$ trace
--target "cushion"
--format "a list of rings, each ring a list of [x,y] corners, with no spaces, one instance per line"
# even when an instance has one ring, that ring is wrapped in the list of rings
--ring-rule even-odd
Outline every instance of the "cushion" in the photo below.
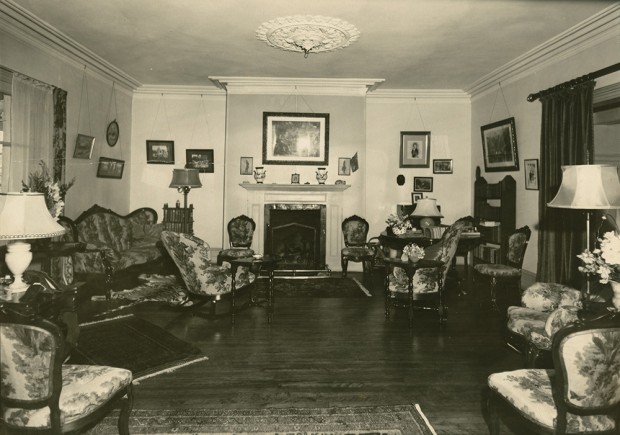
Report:
[[[146,240],[155,244],[160,238],[161,232],[163,231],[164,227],[163,223],[155,224],[146,223],[146,224],[131,222],[131,227],[132,239],[133,243]]]
[[[549,429],[554,429],[557,413],[552,393],[552,384],[554,380],[554,371],[542,369],[523,369],[514,371],[497,373],[488,376],[488,386],[509,402],[522,414],[528,418]],[[607,415],[580,416],[568,413],[567,418],[567,425],[568,433],[591,431],[597,431],[610,430],[614,428],[614,420]]]
[[[501,264],[492,264],[477,264],[474,268],[476,271],[484,275],[496,277],[501,278],[505,278],[520,277],[521,273],[519,269]]]
[[[341,254],[346,257],[355,261],[360,261],[366,257],[374,257],[374,252],[371,248],[367,247],[346,247],[342,249]]]
[[[217,256],[224,259],[229,258],[237,258],[250,257],[254,255],[254,250],[247,248],[228,248],[230,249],[225,249],[221,251]]]
[[[521,300],[523,306],[536,310],[550,312],[561,306],[567,306],[569,305],[580,306],[581,293],[577,290],[568,286],[556,283],[552,283],[536,282],[523,291]]]
[[[545,326],[549,313],[539,311],[528,308],[515,306],[510,306],[507,310],[507,324],[508,330],[523,337],[527,337],[531,331],[537,331],[543,335],[545,332]]]

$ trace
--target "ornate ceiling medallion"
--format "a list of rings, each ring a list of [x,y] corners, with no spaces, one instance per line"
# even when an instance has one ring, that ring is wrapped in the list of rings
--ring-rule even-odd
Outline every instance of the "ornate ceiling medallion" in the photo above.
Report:
[[[345,47],[359,39],[360,33],[353,25],[345,21],[335,18],[320,16],[300,15],[277,18],[262,24],[256,32],[256,37],[273,47],[296,52],[303,52],[305,57],[310,53],[326,52]]]

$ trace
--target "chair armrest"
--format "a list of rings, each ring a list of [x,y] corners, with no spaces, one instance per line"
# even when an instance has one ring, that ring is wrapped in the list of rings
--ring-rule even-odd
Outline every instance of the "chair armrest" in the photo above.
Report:
[[[564,285],[556,283],[550,283],[536,282],[523,291],[521,299],[522,306],[544,312],[550,312],[556,309],[560,306],[567,305],[575,305],[579,299],[579,291]]]

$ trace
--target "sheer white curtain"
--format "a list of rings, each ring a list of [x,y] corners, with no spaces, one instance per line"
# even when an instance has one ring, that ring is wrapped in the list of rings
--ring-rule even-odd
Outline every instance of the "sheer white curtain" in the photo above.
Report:
[[[8,178],[8,185],[5,191],[20,191],[22,187],[22,180],[27,183],[29,174],[37,170],[41,160],[47,164],[48,168],[52,168],[53,150],[53,87],[46,84],[14,72],[12,88],[11,127],[10,160]]]

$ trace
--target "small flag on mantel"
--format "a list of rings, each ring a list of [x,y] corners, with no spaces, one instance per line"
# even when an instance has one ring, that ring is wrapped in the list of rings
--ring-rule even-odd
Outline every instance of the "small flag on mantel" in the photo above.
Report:
[[[350,163],[350,165],[352,172],[356,172],[358,170],[359,166],[357,153],[355,153],[355,155],[351,158]]]

